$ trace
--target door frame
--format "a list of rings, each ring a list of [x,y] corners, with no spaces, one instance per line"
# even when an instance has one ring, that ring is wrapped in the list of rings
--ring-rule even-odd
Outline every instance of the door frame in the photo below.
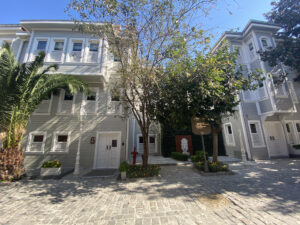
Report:
[[[152,134],[148,134],[148,138],[151,136],[155,136],[155,152],[153,153],[157,153],[158,152],[157,139],[157,134],[151,133]],[[142,151],[143,152],[138,151],[140,150],[139,147],[139,143],[140,145],[139,141],[139,137],[143,135],[140,133],[139,132],[136,136],[137,138],[136,140],[137,152],[142,153],[144,152]],[[150,155],[150,152],[149,153]]]
[[[269,154],[269,158],[276,157],[282,157],[286,156],[289,157],[288,145],[287,142],[285,132],[283,127],[283,123],[280,121],[264,121],[264,124],[263,124],[265,132],[265,140],[267,144],[268,154]],[[271,156],[274,154],[271,154],[271,148],[270,144],[269,139],[268,129],[266,129],[266,124],[268,124],[269,123],[278,123],[280,125],[281,133],[282,131],[283,140],[285,143],[286,147],[286,151],[287,155],[283,155]]]
[[[94,153],[94,158],[93,169],[106,169],[104,168],[98,168],[97,165],[97,159],[99,152],[98,154],[98,150],[99,142],[100,142],[99,135],[104,134],[117,134],[119,135],[118,140],[119,144],[120,142],[119,160],[119,164],[120,164],[121,158],[121,151],[122,143],[121,145],[122,136],[122,132],[120,131],[97,131],[96,133],[96,137]]]

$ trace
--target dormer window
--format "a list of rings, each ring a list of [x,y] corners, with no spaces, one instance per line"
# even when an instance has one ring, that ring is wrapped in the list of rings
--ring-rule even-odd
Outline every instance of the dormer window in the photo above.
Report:
[[[72,51],[76,52],[80,52],[82,49],[82,42],[75,42],[73,43],[73,47]]]
[[[54,50],[57,51],[62,51],[64,46],[64,42],[62,41],[55,41],[55,43]]]
[[[45,51],[46,49],[47,41],[43,41],[45,40],[41,41],[38,41],[37,50],[41,51]]]

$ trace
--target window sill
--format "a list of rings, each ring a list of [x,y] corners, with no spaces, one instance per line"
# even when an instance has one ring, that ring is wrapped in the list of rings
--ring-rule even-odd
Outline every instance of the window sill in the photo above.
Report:
[[[43,155],[44,154],[43,150],[42,152],[35,152],[25,151],[24,154],[27,155]]]
[[[68,151],[56,151],[58,152],[54,151],[51,151],[46,153],[51,155],[56,154],[67,154],[70,152]]]

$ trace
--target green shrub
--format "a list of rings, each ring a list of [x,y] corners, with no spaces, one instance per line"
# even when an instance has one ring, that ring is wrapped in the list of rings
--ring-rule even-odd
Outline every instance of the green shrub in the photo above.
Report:
[[[157,165],[149,165],[146,167],[141,166],[143,165],[128,165],[127,177],[132,178],[149,177],[158,176],[160,169],[161,168]]]
[[[187,161],[188,159],[188,155],[178,152],[172,152],[171,155],[172,158],[178,160],[183,161]]]
[[[129,168],[129,164],[125,161],[121,163],[119,167],[119,171],[122,172],[128,172]]]
[[[218,161],[217,163],[212,162],[208,162],[209,173],[210,172],[216,172],[225,171],[229,171],[228,165],[224,163]],[[196,164],[196,168],[202,171],[204,171],[204,162],[200,162]]]
[[[196,150],[195,155],[191,156],[191,161],[194,162],[199,162],[204,161],[204,151],[197,151]],[[209,153],[205,152],[206,158],[208,161],[208,154]]]
[[[42,164],[42,168],[57,168],[61,167],[61,163],[57,160],[52,160],[54,161],[46,161]]]

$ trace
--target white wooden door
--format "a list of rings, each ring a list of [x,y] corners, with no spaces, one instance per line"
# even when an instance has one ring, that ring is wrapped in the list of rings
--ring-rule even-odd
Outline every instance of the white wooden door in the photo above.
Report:
[[[265,124],[266,138],[268,143],[269,149],[269,153],[270,157],[278,157],[282,156],[284,157],[288,156],[288,152],[287,145],[284,134],[282,126],[283,125],[279,122],[265,122]]]
[[[120,151],[121,147],[120,138],[120,134],[118,133],[102,133],[98,135],[98,139],[96,149],[95,169],[112,168],[118,168],[120,163]]]

